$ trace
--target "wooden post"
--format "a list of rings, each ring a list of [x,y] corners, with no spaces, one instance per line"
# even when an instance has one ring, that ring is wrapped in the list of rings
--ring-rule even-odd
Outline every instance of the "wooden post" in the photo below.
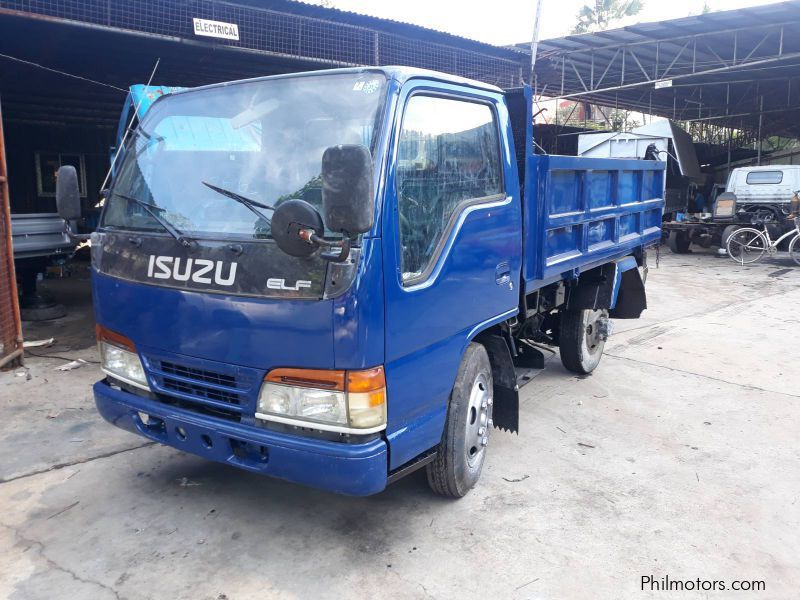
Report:
[[[0,107],[0,221],[2,221],[0,245],[0,261],[6,264],[0,264],[0,275],[4,280],[0,282],[0,342],[2,346],[0,350],[0,365],[7,367],[23,363],[23,344],[18,295],[15,273],[11,226],[11,215],[7,168],[4,140],[2,111]]]

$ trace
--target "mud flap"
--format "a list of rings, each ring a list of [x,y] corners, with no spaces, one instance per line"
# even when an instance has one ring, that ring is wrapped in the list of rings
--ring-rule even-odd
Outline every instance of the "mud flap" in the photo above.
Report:
[[[617,274],[617,266],[615,262],[610,262],[585,273],[581,275],[578,285],[570,290],[566,310],[579,310],[586,309],[595,310],[612,306],[614,299],[614,285]]]
[[[628,319],[639,318],[642,312],[647,306],[644,284],[636,262],[632,255],[622,259],[605,264],[581,275],[578,285],[570,290],[567,306],[568,310],[591,309],[589,310],[609,309],[611,318]]]
[[[621,278],[616,304],[609,314],[610,318],[629,319],[635,319],[640,317],[642,312],[647,308],[647,304],[645,287],[638,269],[633,268],[623,272]]]
[[[492,416],[495,428],[510,432],[518,433],[519,413],[519,395],[516,380],[516,374],[510,350],[507,343],[501,335],[486,335],[479,339],[486,349],[489,355],[492,368],[494,404]]]

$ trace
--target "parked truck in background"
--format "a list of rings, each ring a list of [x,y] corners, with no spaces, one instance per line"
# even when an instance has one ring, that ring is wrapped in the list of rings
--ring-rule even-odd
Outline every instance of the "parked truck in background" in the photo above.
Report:
[[[714,221],[725,227],[721,236],[723,246],[736,229],[756,223],[763,223],[770,227],[772,237],[777,238],[790,229],[794,228],[794,223],[787,218],[792,214],[791,204],[796,191],[800,189],[800,165],[771,165],[736,168],[731,172],[726,185],[727,198],[714,211]]]
[[[665,229],[670,232],[669,246],[676,253],[688,252],[694,242],[706,247],[713,243],[724,249],[731,234],[741,227],[748,227],[755,223],[762,223],[771,228],[771,237],[776,238],[794,227],[793,221],[787,219],[791,213],[791,204],[795,191],[800,189],[800,165],[771,165],[735,168],[729,175],[723,193],[714,195],[707,201],[708,215],[701,218],[688,218],[680,222],[665,223]]]
[[[65,261],[73,255],[77,242],[70,236],[67,222],[57,213],[11,214],[11,228],[15,270],[20,298],[20,310],[23,320],[40,320],[57,318],[65,315],[65,309],[48,296],[40,294],[37,290],[38,275],[44,273],[49,266],[60,261]]]
[[[221,84],[168,94],[154,103],[126,145],[92,241],[93,296],[104,379],[93,386],[97,409],[108,422],[160,443],[241,468],[344,494],[369,495],[422,466],[435,493],[463,497],[479,478],[492,428],[518,432],[519,374],[544,365],[543,346],[558,347],[566,369],[585,375],[598,366],[613,318],[637,318],[645,308],[646,249],[661,239],[663,162],[534,155],[530,88],[504,91],[490,85],[433,72],[391,67],[331,70]],[[69,169],[58,178],[60,197],[75,196]]]

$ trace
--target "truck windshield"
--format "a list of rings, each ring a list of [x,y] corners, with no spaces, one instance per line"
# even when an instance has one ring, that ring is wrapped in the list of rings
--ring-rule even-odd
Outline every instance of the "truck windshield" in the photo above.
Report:
[[[305,76],[246,82],[176,94],[154,104],[127,147],[104,212],[102,226],[137,231],[165,231],[164,227],[142,203],[157,209],[159,217],[177,231],[190,236],[253,239],[270,239],[270,218],[275,206],[290,198],[300,198],[321,209],[321,158],[326,147],[339,144],[362,144],[374,152],[381,107],[385,97],[386,78],[380,73],[357,73]]]

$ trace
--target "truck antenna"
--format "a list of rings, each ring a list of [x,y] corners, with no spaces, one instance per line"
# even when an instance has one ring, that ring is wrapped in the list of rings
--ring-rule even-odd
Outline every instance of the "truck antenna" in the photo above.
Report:
[[[100,187],[100,191],[105,189],[118,158],[131,130],[134,121],[138,115],[138,111],[144,98],[142,97],[135,107],[123,136],[119,143],[103,182]],[[156,61],[146,85],[146,87],[149,87],[155,75],[160,63],[160,56]]]

